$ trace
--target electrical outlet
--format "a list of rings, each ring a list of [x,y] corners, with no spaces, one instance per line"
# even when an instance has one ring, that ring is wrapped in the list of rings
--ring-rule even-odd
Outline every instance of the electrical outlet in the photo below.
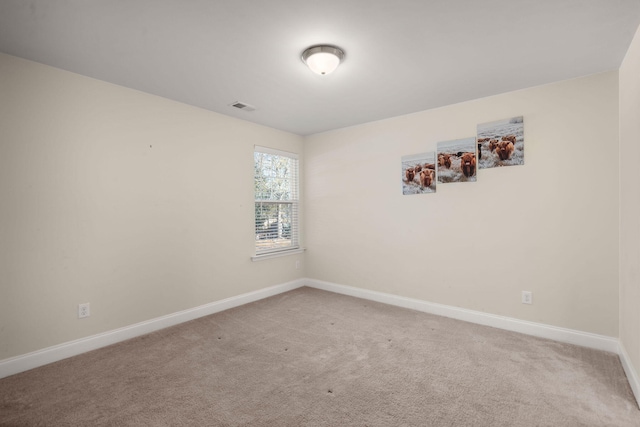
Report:
[[[528,291],[522,291],[522,303],[525,304],[532,304],[532,292]]]
[[[85,318],[90,316],[90,304],[88,303],[78,304],[78,318]]]
[[[300,267],[300,261],[298,260],[296,260],[295,265],[295,269],[299,269]]]

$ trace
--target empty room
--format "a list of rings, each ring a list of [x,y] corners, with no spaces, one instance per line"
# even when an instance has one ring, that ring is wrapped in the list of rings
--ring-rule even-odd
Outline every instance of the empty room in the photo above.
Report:
[[[400,0],[392,1],[208,0],[0,0],[0,426],[640,426],[640,181],[635,171],[640,151],[640,4],[638,0]]]

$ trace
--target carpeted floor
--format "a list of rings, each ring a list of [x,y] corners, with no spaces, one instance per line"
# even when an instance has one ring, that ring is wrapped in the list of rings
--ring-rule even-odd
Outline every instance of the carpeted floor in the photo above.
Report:
[[[472,426],[640,426],[640,414],[617,355],[486,327],[309,288],[300,289],[200,319],[0,380],[0,426]]]

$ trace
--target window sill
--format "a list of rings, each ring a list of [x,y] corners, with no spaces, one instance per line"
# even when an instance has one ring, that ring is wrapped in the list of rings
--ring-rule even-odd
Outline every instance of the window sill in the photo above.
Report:
[[[291,255],[302,253],[307,249],[305,248],[296,248],[298,249],[293,249],[274,252],[258,255],[252,256],[251,259],[254,262],[279,257]]]

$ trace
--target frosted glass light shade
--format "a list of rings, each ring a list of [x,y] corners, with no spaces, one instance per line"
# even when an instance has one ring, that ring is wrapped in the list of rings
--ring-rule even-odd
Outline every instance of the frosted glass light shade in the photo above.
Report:
[[[344,52],[339,48],[331,46],[313,46],[304,51],[302,55],[302,59],[312,71],[318,74],[325,75],[331,73],[337,68],[344,56]]]

